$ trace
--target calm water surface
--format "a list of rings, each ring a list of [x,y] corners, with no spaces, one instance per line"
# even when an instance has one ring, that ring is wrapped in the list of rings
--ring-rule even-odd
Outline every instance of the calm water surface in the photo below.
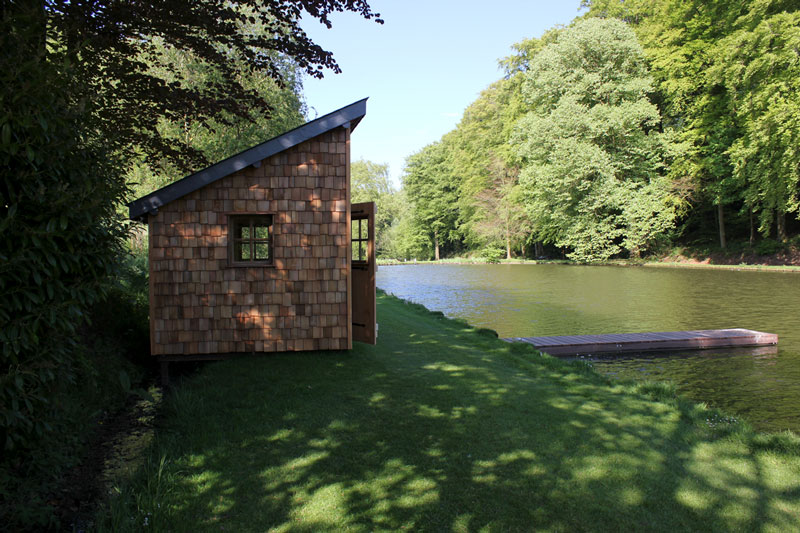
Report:
[[[800,273],[684,269],[568,266],[564,265],[403,265],[379,267],[376,284],[383,290],[454,317],[464,318],[473,325],[492,328],[502,337],[587,334],[731,328],[740,327],[779,334],[779,348],[708,351],[593,359],[596,370],[617,377],[671,380],[693,399],[742,415],[763,431],[790,429],[800,433]]]

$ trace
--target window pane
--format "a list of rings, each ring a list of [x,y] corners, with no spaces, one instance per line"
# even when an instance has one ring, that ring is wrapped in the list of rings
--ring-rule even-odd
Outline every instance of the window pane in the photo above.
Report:
[[[368,239],[368,224],[366,220],[365,219],[364,224],[361,225],[361,237],[359,238],[366,240]]]
[[[351,239],[357,239],[359,238],[360,230],[360,220],[353,220],[351,226]]]
[[[238,241],[234,243],[234,261],[246,261],[250,260],[250,247],[248,241],[240,242]]]
[[[237,236],[238,238],[249,239],[250,237],[250,229],[249,224],[238,224]]]
[[[255,232],[254,238],[257,239],[265,239],[265,240],[269,238],[269,225],[254,225],[254,234]]]
[[[239,239],[243,238],[243,232],[248,229],[248,225],[241,222],[235,222],[234,225],[234,232],[233,237],[237,239]]]
[[[266,243],[255,243],[254,247],[255,249],[255,260],[269,260],[269,245]]]

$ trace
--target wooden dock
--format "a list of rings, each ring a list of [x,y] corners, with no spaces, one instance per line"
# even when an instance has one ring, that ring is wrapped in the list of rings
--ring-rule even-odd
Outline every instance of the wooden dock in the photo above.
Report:
[[[779,335],[737,328],[733,329],[635,333],[590,335],[535,337],[516,337],[502,339],[509,342],[523,342],[531,344],[541,351],[551,355],[570,356],[633,352],[698,350],[703,349],[777,345]]]

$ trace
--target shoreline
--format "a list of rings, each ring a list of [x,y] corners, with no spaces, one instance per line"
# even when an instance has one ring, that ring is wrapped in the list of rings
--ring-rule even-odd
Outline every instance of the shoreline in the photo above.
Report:
[[[800,273],[800,265],[774,265],[752,264],[739,264],[733,265],[698,262],[664,261],[635,261],[619,260],[595,263],[579,263],[566,260],[505,260],[495,263],[477,259],[476,260],[461,258],[461,259],[433,261],[408,261],[378,260],[378,266],[437,265],[550,265],[554,264],[572,266],[606,266],[629,267],[668,268],[707,269],[742,271],[752,271],[786,273]]]

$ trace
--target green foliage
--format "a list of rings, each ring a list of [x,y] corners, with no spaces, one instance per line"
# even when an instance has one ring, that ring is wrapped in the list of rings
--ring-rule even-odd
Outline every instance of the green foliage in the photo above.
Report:
[[[413,209],[409,201],[405,190],[401,189],[395,196],[396,204],[398,211],[397,217],[392,221],[391,225],[387,230],[384,243],[383,257],[405,260],[418,259],[425,260],[433,256],[433,252],[430,240],[424,230],[413,217]]]
[[[18,442],[14,449],[5,451],[0,466],[0,516],[9,517],[7,526],[18,530],[57,526],[52,494],[63,481],[63,473],[81,461],[86,444],[95,430],[97,420],[121,407],[130,394],[149,396],[138,385],[142,378],[142,367],[153,365],[149,353],[149,339],[147,269],[146,257],[142,254],[136,256],[126,255],[119,260],[114,283],[88,311],[91,323],[78,328],[80,353],[68,353],[63,365],[70,365],[68,374],[62,370],[56,375],[67,381],[45,388],[45,406],[31,412],[31,416],[52,429]]]
[[[94,143],[95,123],[91,101],[83,98],[86,88],[65,56],[44,47],[36,34],[38,23],[45,24],[39,12],[19,6],[4,13],[0,44],[3,59],[0,125],[0,164],[4,170],[0,179],[0,289],[5,294],[0,303],[0,338],[3,375],[0,380],[0,443],[7,458],[19,453],[52,429],[53,395],[73,380],[80,357],[80,330],[92,305],[104,294],[103,280],[112,276],[121,238],[126,228],[116,215],[115,208],[126,192],[111,144]]]
[[[0,462],[0,515],[5,518],[1,530],[16,531],[55,529],[63,530],[69,524],[59,524],[52,505],[63,497],[58,490],[75,488],[64,486],[64,474],[84,460],[87,443],[97,429],[97,421],[121,408],[125,404],[130,392],[120,383],[118,376],[124,373],[134,389],[142,378],[141,371],[119,354],[125,349],[111,337],[92,333],[93,341],[85,350],[85,356],[74,369],[73,383],[63,385],[48,398],[53,405],[55,415],[47,421],[54,430],[45,433],[32,442],[26,443],[27,449],[25,456],[16,453]]]
[[[164,121],[191,130],[198,125],[204,128],[229,123],[230,117],[255,118],[263,111],[269,113],[269,102],[252,82],[253,78],[277,80],[280,84],[291,85],[295,78],[285,78],[287,61],[312,77],[321,78],[325,69],[341,72],[333,55],[312,41],[300,26],[300,21],[317,21],[331,28],[330,14],[337,12],[352,12],[379,23],[383,22],[364,0],[272,0],[253,2],[224,2],[197,0],[189,9],[183,0],[146,0],[123,6],[107,1],[98,1],[78,10],[70,0],[52,0],[32,6],[46,24],[37,38],[47,35],[55,48],[62,49],[80,72],[82,81],[91,88],[90,94],[98,112],[97,134],[107,140],[113,138],[130,150],[137,149],[156,169],[164,158],[188,170],[208,162],[204,154],[185,143],[178,146],[158,128]],[[197,69],[185,69],[187,60],[198,65]]]
[[[499,263],[506,255],[505,250],[497,246],[487,246],[481,250],[481,257],[486,260],[487,263]]]
[[[162,116],[156,125],[159,141],[178,151],[190,151],[201,155],[207,162],[217,162],[298,126],[304,122],[303,114],[305,106],[302,100],[300,76],[290,59],[273,54],[275,67],[284,81],[280,83],[267,73],[254,70],[242,56],[229,52],[228,68],[233,68],[238,83],[263,101],[264,105],[248,109],[248,116],[241,116],[224,109],[208,113],[209,117],[194,108],[177,117]],[[150,66],[149,73],[165,82],[178,84],[187,91],[200,91],[224,82],[222,71],[188,50],[177,49],[160,39],[154,39],[154,52],[160,60]],[[147,194],[184,176],[186,169],[169,159],[161,158],[154,161],[148,160],[145,150],[138,148],[135,163],[129,167],[128,176],[135,197]],[[263,25],[249,24],[247,31],[259,33],[265,32]]]
[[[466,109],[456,129],[444,136],[442,141],[451,173],[459,178],[458,220],[459,232],[469,245],[478,246],[492,240],[507,241],[506,225],[495,227],[492,223],[497,216],[496,209],[506,211],[513,210],[515,203],[511,201],[506,190],[499,194],[495,193],[498,179],[507,183],[509,175],[513,175],[511,181],[516,184],[516,157],[509,142],[515,122],[524,111],[520,90],[521,77],[517,75],[513,78],[500,80],[481,93],[478,99]],[[507,217],[502,217],[502,221],[507,222]]]
[[[448,166],[446,147],[441,141],[425,147],[419,152],[410,156],[407,160],[403,181],[403,185],[412,207],[412,225],[416,226],[412,233],[417,235],[421,233],[427,236],[433,248],[435,260],[440,259],[440,248],[444,243],[457,241],[459,236],[457,226],[458,212],[457,208],[458,202],[459,181]]]
[[[490,248],[502,246],[505,250],[504,257],[510,260],[512,247],[527,240],[533,229],[525,211],[523,203],[523,190],[518,181],[519,169],[515,167],[510,168],[499,158],[495,157],[489,164],[488,171],[490,179],[489,186],[478,193],[475,197],[476,204],[480,209],[474,218],[473,231],[482,237],[488,243]]]
[[[388,165],[362,160],[351,162],[351,199],[352,203],[363,202],[375,202],[376,208],[375,222],[376,242],[376,255],[383,257],[388,255],[393,248],[391,241],[394,235],[390,231],[391,225],[398,217],[401,210],[398,199],[397,193],[392,186],[388,170]],[[397,258],[401,255],[392,255]]]
[[[506,77],[491,85],[468,107],[456,128],[408,160],[411,187],[404,187],[413,207],[403,225],[407,257],[428,257],[419,234],[427,234],[434,257],[437,246],[477,251],[488,245],[505,245],[509,252],[533,244],[539,251],[542,241],[566,249],[573,260],[594,261],[625,253],[634,258],[678,239],[688,244],[715,241],[715,230],[734,241],[748,238],[751,213],[764,237],[774,233],[786,243],[800,216],[800,80],[798,55],[800,7],[786,0],[726,0],[715,2],[668,0],[583,0],[587,13],[567,28],[555,27],[539,37],[514,44],[512,56],[499,61]],[[522,168],[519,180],[507,188],[498,182],[498,168],[509,173]],[[428,201],[432,190],[441,203]]]
[[[624,250],[636,257],[653,239],[673,228],[680,199],[674,196],[664,171],[670,138],[659,131],[661,115],[646,95],[653,89],[642,51],[633,32],[622,21],[589,19],[577,23],[560,33],[556,42],[545,47],[532,59],[523,87],[523,93],[532,110],[518,122],[514,140],[519,154],[525,161],[520,179],[528,214],[541,240],[571,249],[570,258],[582,261],[604,260]]]
[[[646,51],[658,92],[665,121],[677,126],[684,151],[672,165],[670,176],[674,183],[691,194],[694,207],[688,218],[700,218],[696,225],[708,224],[700,217],[711,211],[707,206],[722,205],[757,213],[760,231],[767,236],[774,226],[781,241],[788,239],[785,214],[798,212],[798,86],[798,5],[784,0],[762,0],[706,2],[698,1],[684,2],[673,0],[616,2],[612,0],[584,1],[589,10],[588,16],[619,17],[632,23]],[[724,221],[717,220],[721,231],[725,229]]]
[[[767,238],[761,240],[755,245],[754,250],[757,254],[762,255],[772,255],[777,253],[783,250],[784,246],[782,242],[772,239]]]
[[[149,349],[149,295],[147,251],[142,250],[136,253],[124,253],[118,260],[118,272],[103,298],[93,306],[90,312],[92,330],[114,339],[118,342],[123,356],[140,367],[147,368],[153,364]]]
[[[769,13],[776,2],[762,1],[752,2],[753,10],[737,22],[737,30],[718,43],[723,58],[717,71],[731,95],[731,107],[740,126],[740,133],[727,152],[733,167],[733,176],[744,189],[743,195],[745,204],[759,213],[760,230],[767,235],[773,222],[777,222],[778,236],[782,241],[787,238],[783,217],[788,213],[797,213],[800,203],[800,54],[800,11]]]

